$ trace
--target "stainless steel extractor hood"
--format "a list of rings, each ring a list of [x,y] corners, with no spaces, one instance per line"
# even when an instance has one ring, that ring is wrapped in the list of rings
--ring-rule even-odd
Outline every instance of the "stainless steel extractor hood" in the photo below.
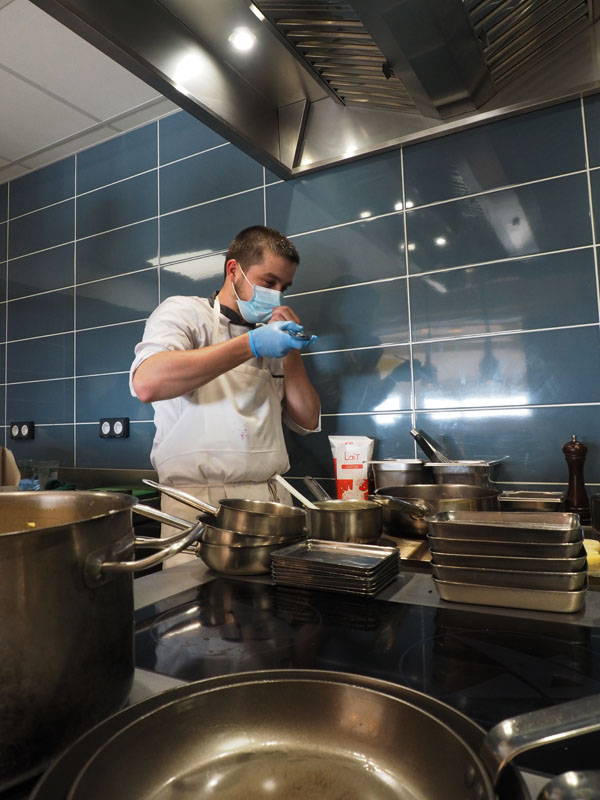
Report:
[[[600,90],[599,0],[354,0],[345,3],[326,0],[112,0],[32,0],[36,4],[283,178],[294,176],[529,109]],[[234,49],[229,37],[242,27],[255,43],[246,52]]]

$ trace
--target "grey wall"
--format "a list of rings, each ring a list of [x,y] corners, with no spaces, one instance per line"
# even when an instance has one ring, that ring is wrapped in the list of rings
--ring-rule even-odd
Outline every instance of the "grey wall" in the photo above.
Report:
[[[362,433],[376,438],[375,457],[415,456],[409,430],[413,424],[432,434],[454,457],[510,457],[502,466],[498,478],[515,483],[562,483],[568,475],[561,448],[574,432],[589,448],[585,472],[588,483],[600,483],[600,342],[596,220],[600,220],[600,96],[563,104],[284,183],[183,111],[94,147],[0,187],[0,328],[6,335],[0,350],[0,421],[6,442],[20,458],[57,458],[63,466],[146,468],[153,432],[152,409],[129,396],[126,373],[146,317],[159,301],[173,294],[207,294],[220,286],[224,251],[239,229],[258,222],[272,225],[293,238],[303,259],[288,300],[319,340],[304,360],[323,403],[323,434],[304,438],[289,436],[293,475],[332,476],[328,433]],[[100,416],[130,416],[130,439],[99,439],[97,422]],[[15,419],[36,421],[34,441],[14,442],[7,438],[7,424]]]

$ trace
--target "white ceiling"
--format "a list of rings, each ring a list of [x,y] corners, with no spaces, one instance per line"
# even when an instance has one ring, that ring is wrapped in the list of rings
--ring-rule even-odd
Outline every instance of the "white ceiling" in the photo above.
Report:
[[[175,110],[175,105],[65,27],[26,0],[0,0],[0,184]]]

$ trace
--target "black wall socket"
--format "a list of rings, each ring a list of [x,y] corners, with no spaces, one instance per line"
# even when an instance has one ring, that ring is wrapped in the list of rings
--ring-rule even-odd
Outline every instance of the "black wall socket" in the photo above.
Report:
[[[125,438],[129,437],[129,418],[126,417],[122,418],[101,418],[99,421],[99,436],[102,438]]]
[[[33,421],[23,421],[19,422],[9,422],[10,438],[15,439],[21,440],[26,439],[34,439],[35,431],[35,425]]]

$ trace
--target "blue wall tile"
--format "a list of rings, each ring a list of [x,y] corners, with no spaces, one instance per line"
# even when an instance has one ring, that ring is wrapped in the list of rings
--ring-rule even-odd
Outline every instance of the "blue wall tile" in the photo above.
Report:
[[[580,100],[577,100],[482,126],[452,135],[406,147],[404,154],[406,200],[416,206],[584,169],[586,165]]]
[[[600,166],[600,95],[593,95],[584,98],[584,107],[588,149],[590,167],[595,167]]]
[[[36,426],[34,440],[14,440],[8,439],[7,445],[13,452],[18,461],[31,459],[36,460],[57,460],[60,466],[72,466],[74,462],[74,425],[61,425],[59,426]]]
[[[81,240],[77,245],[77,279],[79,283],[129,272],[158,265],[158,220],[154,219],[139,223]]]
[[[306,355],[302,360],[311,381],[319,394],[323,413],[346,413],[376,411],[391,411],[411,409],[411,382],[410,351],[408,345],[399,347],[369,348],[341,352]]]
[[[375,216],[401,209],[402,194],[401,161],[398,152],[392,152],[312,175],[268,186],[266,190],[267,224],[288,235],[305,231],[309,231],[360,219],[362,215]]]
[[[227,249],[236,234],[244,228],[256,224],[263,224],[263,190],[260,189],[162,217],[160,221],[161,261],[178,260],[205,255]]]
[[[57,202],[71,198],[75,195],[75,156],[70,157],[20,177],[10,183],[10,214],[12,218]]]
[[[78,286],[76,290],[77,314],[77,328],[79,329],[143,319],[147,317],[158,303],[158,281],[157,270],[153,269],[127,275],[94,282]]]
[[[600,402],[600,331],[596,325],[588,327],[474,338],[414,345],[416,403],[418,408],[439,408],[596,402]]]
[[[132,397],[129,391],[127,374],[113,374],[78,378],[76,384],[76,406],[77,422],[93,422],[105,417],[127,417],[138,420],[153,420],[153,411],[151,405],[142,403],[136,398]]]
[[[592,194],[592,198],[594,218],[594,224],[596,239],[597,242],[600,238],[600,169],[595,169],[590,171],[590,178]]]
[[[128,469],[152,469],[149,456],[155,430],[153,422],[130,424],[130,438],[113,438],[109,439],[99,438],[98,425],[77,425],[77,465],[98,468]]]
[[[294,279],[292,293],[310,291],[398,276],[407,274],[403,249],[404,241],[404,216],[400,213],[294,237],[292,241],[298,249],[301,261]]]
[[[74,290],[71,288],[63,290],[11,301],[7,304],[8,326],[8,340],[21,339],[74,330],[74,303],[73,296]]]
[[[83,237],[106,231],[156,216],[157,212],[157,171],[152,171],[103,188],[77,198],[77,237]]]
[[[512,330],[522,330],[593,322],[598,320],[598,309],[593,248],[583,250],[537,256],[529,258],[444,271],[422,276],[414,276],[410,278],[411,318],[414,340]],[[548,302],[546,298],[560,298],[560,302]]]
[[[7,255],[7,223],[0,223],[0,258],[4,261]]]
[[[160,163],[163,164],[224,144],[225,140],[201,122],[186,112],[180,112],[169,116],[159,121]]]
[[[262,167],[255,161],[234,146],[230,145],[160,168],[160,204],[161,214],[240,192],[263,185]]]
[[[35,382],[31,383],[16,383],[7,385],[7,423],[16,420],[32,420],[37,424],[52,424],[73,422],[74,408],[74,379],[62,379]]]
[[[74,281],[74,244],[70,243],[8,261],[8,298],[12,299],[50,290],[71,286]]]
[[[7,382],[35,380],[74,376],[74,333],[60,335],[51,336],[7,344]]]
[[[223,253],[175,263],[160,268],[160,287],[161,301],[173,295],[187,295],[208,297],[215,291],[219,291],[223,283],[223,278],[225,258]]]
[[[586,174],[579,174],[440,204],[429,208],[407,212],[407,231],[410,272],[420,272],[460,265],[570,248],[590,244],[592,240]]]
[[[134,354],[134,347],[142,338],[144,327],[144,322],[138,322],[114,325],[77,332],[76,375],[84,375],[129,370]]]
[[[79,153],[77,160],[77,192],[80,194],[107,184],[124,179],[151,169],[157,166],[157,123],[152,123],[116,137]]]
[[[318,341],[311,346],[311,351],[348,349],[390,343],[408,343],[408,316],[406,280],[400,279],[354,287],[350,287],[289,298],[289,304],[299,317],[306,328],[319,336]]]
[[[10,221],[9,252],[9,257],[13,258],[64,243],[72,241],[74,237],[74,200],[69,200]]]
[[[0,186],[0,222],[7,220],[8,208],[8,192],[9,184],[5,183]]]

